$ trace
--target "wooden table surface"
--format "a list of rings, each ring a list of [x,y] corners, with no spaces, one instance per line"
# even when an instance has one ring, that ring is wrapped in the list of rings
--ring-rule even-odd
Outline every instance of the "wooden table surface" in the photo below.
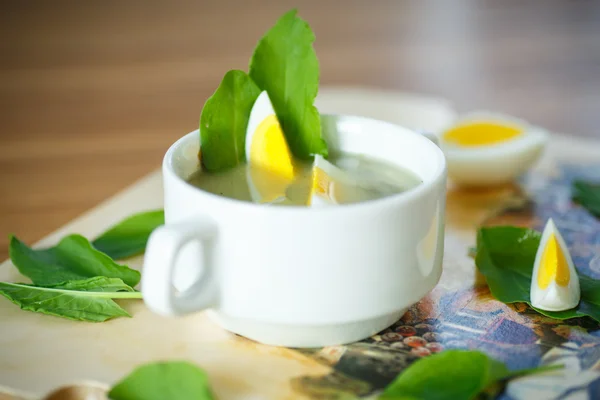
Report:
[[[196,1],[187,3],[143,1],[56,1],[3,2],[0,23],[0,260],[7,256],[7,235],[12,232],[30,244],[158,167],[165,149],[178,137],[197,128],[202,105],[228,69],[245,69],[256,42],[283,12],[297,6],[301,16],[308,20],[317,36],[316,47],[321,66],[322,85],[363,85],[423,93],[450,99],[460,112],[482,107],[511,113],[556,131],[583,136],[600,136],[600,1],[524,1],[520,0],[486,1],[341,1],[322,0],[300,1]]]

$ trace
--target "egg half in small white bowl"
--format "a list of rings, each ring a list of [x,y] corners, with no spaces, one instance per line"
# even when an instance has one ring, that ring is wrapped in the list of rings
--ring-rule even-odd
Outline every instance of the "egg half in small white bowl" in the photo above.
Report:
[[[522,120],[498,113],[484,112],[474,112],[461,117],[439,134],[439,143],[447,159],[448,175],[454,183],[464,186],[490,186],[503,184],[511,182],[530,168],[538,159],[542,153],[548,138],[547,132]]]

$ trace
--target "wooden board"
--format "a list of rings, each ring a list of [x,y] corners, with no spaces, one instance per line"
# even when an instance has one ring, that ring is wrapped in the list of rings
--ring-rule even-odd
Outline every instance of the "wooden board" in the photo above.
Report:
[[[0,384],[39,396],[60,385],[90,379],[110,384],[126,374],[137,364],[160,359],[186,359],[195,362],[208,372],[215,392],[222,399],[262,398],[275,399],[333,396],[346,392],[358,394],[371,394],[416,357],[409,349],[393,348],[379,335],[358,344],[302,352],[260,345],[224,331],[209,321],[203,313],[181,318],[164,318],[150,313],[139,300],[123,303],[134,318],[122,318],[98,324],[75,322],[24,311],[0,298],[0,319],[3,325],[0,340]],[[516,206],[523,205],[523,193],[516,186],[504,187],[491,191],[460,191],[450,185],[448,193],[446,247],[442,281],[431,294],[408,312],[398,326],[412,326],[420,330],[459,328],[464,325],[455,316],[477,313],[478,320],[497,324],[515,320],[524,327],[545,323],[487,297],[467,252],[474,242],[475,228],[494,212],[511,203]],[[350,112],[390,120],[419,130],[434,131],[455,116],[447,102],[410,95],[375,92],[366,89],[330,90],[323,89],[319,99],[321,112]],[[51,246],[66,234],[76,232],[92,238],[113,223],[134,212],[162,207],[161,172],[154,172],[125,191],[43,239],[37,246]],[[547,152],[532,176],[540,182],[560,172],[560,166],[564,161],[583,165],[600,162],[600,142],[553,135]],[[0,281],[24,281],[8,260],[0,267]],[[460,331],[453,340],[465,342],[463,347],[479,346],[480,342],[469,340]],[[447,312],[448,294],[451,298],[453,314],[444,320],[442,313]],[[515,398],[527,393],[529,386],[517,386]],[[482,314],[480,305],[485,303],[493,316]],[[140,268],[140,258],[129,263],[132,267]],[[588,381],[593,381],[597,376],[591,371]],[[503,319],[498,323],[497,314],[504,314]],[[515,344],[500,345],[509,350]],[[476,330],[488,333],[489,327]],[[495,354],[498,345],[490,351]]]

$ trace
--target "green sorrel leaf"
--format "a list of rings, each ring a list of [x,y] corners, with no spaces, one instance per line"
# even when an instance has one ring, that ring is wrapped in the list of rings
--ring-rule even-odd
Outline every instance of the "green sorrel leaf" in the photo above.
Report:
[[[81,235],[73,234],[63,238],[57,246],[48,249],[36,250],[30,248],[13,236],[10,241],[9,254],[13,263],[22,274],[30,278],[36,286],[54,286],[62,284],[68,281],[81,280],[98,276],[121,279],[127,285],[133,287],[140,281],[140,273],[123,265],[117,264],[108,256],[92,247],[88,240]]]
[[[125,284],[121,279],[115,278],[110,278],[99,276],[83,280],[69,281],[65,282],[59,285],[49,287],[49,288],[56,289],[81,291],[114,293],[119,292],[132,292],[139,293],[134,289],[128,285]],[[141,296],[140,294],[134,296]],[[34,286],[33,284],[28,286]]]
[[[573,200],[585,207],[590,213],[599,218],[600,218],[600,183],[595,183],[583,181],[574,181],[572,187],[572,196]]]
[[[93,247],[114,259],[121,259],[137,255],[144,252],[148,239],[153,230],[164,224],[164,210],[156,210],[135,214],[123,220],[102,234],[92,242]]]
[[[245,136],[251,109],[260,92],[259,88],[245,72],[237,70],[231,70],[226,74],[217,90],[206,102],[201,113],[200,124],[201,158],[204,169],[214,172],[225,170],[233,167],[245,161]]]
[[[509,371],[503,363],[490,358],[484,353],[477,351],[455,350],[449,350],[417,360],[413,363],[396,378],[384,391],[379,399],[386,400],[407,400],[411,399],[430,400],[471,400],[481,393],[488,390],[493,386],[512,377],[528,375],[562,368],[562,366],[552,366],[516,371]]]
[[[194,365],[184,361],[173,361],[169,362],[161,362],[144,365],[135,369],[131,374],[116,384],[109,392],[108,397],[113,400],[164,400],[168,399],[189,400],[212,400],[213,396],[210,389],[206,373]]]
[[[530,287],[535,257],[542,235],[537,231],[525,228],[506,226],[480,228],[477,238],[477,252],[475,260],[478,269],[485,277],[491,292],[495,298],[505,303],[524,302],[530,305]],[[581,288],[581,299],[579,305],[574,309],[558,312],[546,311],[533,308],[538,312],[549,317],[557,319],[567,319],[588,316],[600,322],[600,281],[578,274]]]
[[[328,153],[327,146],[321,135],[321,125],[320,114],[313,104],[317,95],[319,82],[319,65],[313,46],[315,36],[307,23],[296,15],[296,10],[292,10],[281,17],[274,26],[259,42],[250,61],[249,74],[260,89],[267,91],[292,153],[299,159],[310,159],[317,154],[327,157]]]
[[[111,299],[116,298],[141,298],[141,293],[135,292],[121,281],[113,279],[109,282],[92,278],[97,280],[70,281],[63,284],[61,288],[44,288],[30,285],[0,282],[0,295],[2,295],[21,308],[21,309],[75,320],[93,322],[100,322],[117,317],[130,317],[128,313]],[[105,292],[109,288],[116,290],[128,290],[124,292]]]

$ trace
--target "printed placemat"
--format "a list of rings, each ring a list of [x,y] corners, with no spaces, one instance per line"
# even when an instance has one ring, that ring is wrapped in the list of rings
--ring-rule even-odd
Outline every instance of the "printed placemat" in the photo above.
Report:
[[[550,364],[564,364],[567,368],[562,377],[528,377],[511,382],[503,399],[564,398],[577,394],[579,399],[600,399],[600,325],[589,317],[563,321],[544,317],[521,303],[507,305],[494,299],[481,275],[475,271],[474,261],[468,257],[469,245],[451,234],[446,237],[447,247],[441,281],[427,297],[413,307],[392,327],[364,341],[346,346],[335,346],[301,352],[332,368],[329,373],[321,376],[307,376],[294,378],[291,385],[298,391],[316,398],[339,398],[346,394],[369,395],[381,390],[412,362],[419,358],[448,349],[478,349],[503,362],[512,370]],[[575,179],[600,180],[600,164],[594,165],[560,165],[557,169],[544,173],[538,171],[529,174],[518,184],[490,190],[467,190],[451,189],[448,194],[448,231],[460,231],[467,227],[505,225],[530,227],[541,231],[548,218],[553,218],[568,244],[576,267],[586,275],[600,279],[600,221],[571,200],[571,182]],[[478,222],[480,213],[470,213],[471,207],[475,204],[489,208],[489,216]]]

